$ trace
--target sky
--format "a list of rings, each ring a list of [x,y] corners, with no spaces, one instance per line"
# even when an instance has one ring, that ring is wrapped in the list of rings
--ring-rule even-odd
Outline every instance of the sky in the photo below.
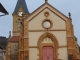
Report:
[[[64,15],[68,16],[68,13],[71,12],[72,22],[72,23],[74,27],[74,35],[77,37],[79,46],[80,44],[80,31],[79,33],[80,29],[80,0],[48,0],[49,5],[50,4],[64,14]],[[9,13],[9,15],[4,16],[0,17],[0,36],[3,36],[8,37],[9,35],[9,31],[12,31],[13,25],[13,21],[12,14],[15,8],[17,1],[18,0],[0,0],[0,2],[5,8]],[[35,10],[44,3],[45,3],[45,0],[26,0],[26,2],[28,9],[30,13],[34,11]]]

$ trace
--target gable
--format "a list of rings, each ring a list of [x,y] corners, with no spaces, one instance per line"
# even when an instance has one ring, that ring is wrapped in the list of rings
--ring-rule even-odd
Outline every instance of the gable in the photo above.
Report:
[[[62,29],[66,29],[66,20],[68,19],[65,20],[56,14],[51,10],[48,8],[44,8],[39,14],[34,16],[35,17],[30,20],[29,21],[29,30],[43,30],[44,29],[43,24],[43,23],[46,19],[52,22],[52,26],[51,29],[54,30],[52,29],[56,30],[60,29],[58,30]],[[46,13],[44,12],[48,12],[49,14],[48,18],[47,16],[46,18],[44,14]]]
[[[65,20],[65,21],[69,18],[55,8],[49,4],[47,3],[45,3],[37,9],[33,12],[32,12],[30,16],[25,19],[29,21],[31,20],[40,13],[42,12],[40,11],[42,11],[46,8],[48,8],[49,9],[61,18]]]

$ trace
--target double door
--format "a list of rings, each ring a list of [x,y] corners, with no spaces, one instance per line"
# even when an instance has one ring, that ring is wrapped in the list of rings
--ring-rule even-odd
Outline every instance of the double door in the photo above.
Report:
[[[54,60],[54,54],[53,56],[54,51],[53,53],[53,47],[43,47],[42,50],[42,59],[45,60]]]

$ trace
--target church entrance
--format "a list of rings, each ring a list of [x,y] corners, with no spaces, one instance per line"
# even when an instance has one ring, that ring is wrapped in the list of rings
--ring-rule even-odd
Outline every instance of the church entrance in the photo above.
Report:
[[[43,47],[42,50],[42,56],[43,60],[54,60],[54,54],[53,56],[54,51],[53,53],[53,47],[49,46],[51,47]]]
[[[58,41],[53,35],[49,33],[46,33],[42,35],[41,36],[38,41],[37,46],[38,44],[39,54],[39,60],[58,60]]]

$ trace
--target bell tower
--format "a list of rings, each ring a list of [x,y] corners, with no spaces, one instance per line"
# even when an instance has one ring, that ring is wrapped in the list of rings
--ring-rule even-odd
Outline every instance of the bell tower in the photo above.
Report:
[[[18,0],[14,11],[12,15],[13,17],[13,36],[20,36],[20,27],[21,23],[20,23],[22,18],[24,18],[28,16],[29,14],[29,13],[25,0]]]

